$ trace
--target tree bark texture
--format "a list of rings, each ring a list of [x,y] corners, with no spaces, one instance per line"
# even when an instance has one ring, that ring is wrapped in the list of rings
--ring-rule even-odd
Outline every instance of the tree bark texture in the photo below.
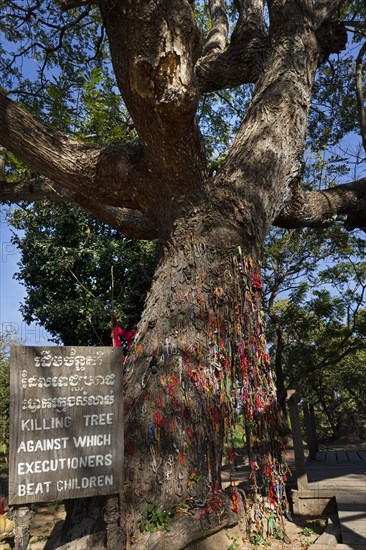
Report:
[[[282,442],[278,434],[280,420],[265,342],[263,312],[261,308],[261,287],[257,259],[249,258],[245,251],[226,246],[220,249],[198,238],[196,234],[190,234],[184,239],[170,244],[158,270],[133,347],[126,363],[126,506],[130,513],[130,525],[136,530],[134,523],[140,517],[151,497],[179,511],[184,503],[193,508],[201,507],[207,514],[216,508],[211,502],[216,502],[217,514],[223,512],[227,504],[221,490],[220,470],[226,441],[229,463],[235,459],[230,440],[236,409],[243,409],[252,465],[252,487],[265,485],[276,503],[275,488],[280,481],[273,472],[280,455]]]
[[[280,461],[282,443],[280,414],[266,348],[261,295],[260,268],[264,239],[272,223],[291,227],[328,224],[338,212],[351,214],[353,227],[364,222],[365,182],[358,182],[324,192],[305,193],[299,189],[310,98],[316,67],[328,54],[344,47],[343,27],[328,20],[337,3],[324,1],[316,7],[308,0],[268,1],[270,26],[266,30],[262,0],[237,1],[238,19],[228,46],[225,1],[210,0],[212,27],[205,45],[189,0],[98,1],[108,38],[116,82],[138,132],[139,142],[103,148],[86,146],[39,121],[0,92],[0,144],[24,161],[38,175],[14,185],[1,181],[0,199],[47,199],[77,204],[131,237],[161,240],[164,250],[125,369],[125,398],[126,430],[125,485],[119,499],[109,499],[105,515],[108,549],[135,542],[138,547],[161,548],[159,535],[139,535],[139,528],[152,522],[147,511],[150,503],[165,513],[174,512],[173,532],[180,533],[189,513],[198,521],[213,517],[224,526],[241,507],[234,484],[227,495],[221,488],[220,471],[223,456],[230,464],[236,459],[229,439],[237,411],[242,411],[251,463],[250,483],[256,498],[249,512],[252,525],[260,525],[262,493],[276,512],[286,506],[283,489],[284,471]],[[203,93],[252,82],[257,88],[223,165],[213,178],[208,177],[204,147],[196,118],[198,101]],[[196,528],[169,540],[169,548],[181,548],[204,533]],[[67,0],[58,3],[65,10],[90,2]],[[119,529],[114,511],[120,509]]]

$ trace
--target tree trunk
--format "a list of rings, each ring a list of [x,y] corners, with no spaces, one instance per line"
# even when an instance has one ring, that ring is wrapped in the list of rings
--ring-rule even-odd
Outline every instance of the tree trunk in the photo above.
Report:
[[[330,429],[331,427],[332,436],[335,440],[337,433],[336,425],[333,418],[328,406],[326,402],[325,395],[324,391],[318,391],[323,388],[320,387],[322,386],[317,387],[313,385],[313,389],[318,399],[320,404],[322,407],[329,424]]]
[[[146,516],[147,504],[153,502],[164,510],[180,512],[186,507],[200,508],[206,513],[222,513],[227,503],[221,489],[220,471],[223,454],[230,463],[235,457],[229,442],[236,411],[243,410],[246,425],[247,441],[252,466],[251,481],[254,491],[265,485],[275,504],[281,506],[284,502],[274,501],[274,487],[278,481],[272,467],[280,456],[281,441],[278,435],[279,415],[275,395],[275,387],[269,367],[265,339],[258,257],[251,257],[250,251],[237,234],[237,241],[211,245],[189,222],[178,223],[173,236],[158,267],[132,349],[126,363],[125,388],[126,440],[125,461],[125,493],[123,527],[126,538],[138,532],[141,519]],[[258,471],[264,472],[263,479],[258,479]]]
[[[66,518],[57,538],[53,539],[51,548],[79,550],[87,550],[91,548],[103,548],[105,541],[105,535],[106,525],[103,519],[103,511],[106,501],[106,497],[94,497],[82,499],[72,499],[65,501]]]

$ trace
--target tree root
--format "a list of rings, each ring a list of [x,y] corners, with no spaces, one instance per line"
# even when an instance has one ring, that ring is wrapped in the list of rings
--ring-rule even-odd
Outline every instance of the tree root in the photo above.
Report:
[[[170,531],[158,531],[151,533],[145,533],[139,536],[132,546],[132,550],[160,550],[164,548],[171,550],[177,550],[188,549],[190,545],[201,540],[205,539],[223,529],[237,525],[244,515],[244,508],[241,502],[239,504],[239,511],[236,513],[232,511],[231,507],[219,515],[203,513],[202,509],[197,509],[186,515],[174,517]]]

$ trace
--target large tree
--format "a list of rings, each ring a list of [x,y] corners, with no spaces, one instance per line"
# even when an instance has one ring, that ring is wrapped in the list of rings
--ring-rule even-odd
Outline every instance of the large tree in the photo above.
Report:
[[[251,482],[255,491],[266,488],[272,504],[281,507],[280,474],[276,462],[280,448],[278,408],[266,350],[259,274],[265,237],[273,223],[287,228],[330,226],[338,215],[345,215],[347,228],[365,227],[366,181],[358,180],[327,190],[307,192],[301,185],[302,165],[312,92],[317,69],[332,53],[344,49],[347,35],[344,24],[333,16],[343,0],[287,0],[208,1],[210,26],[207,34],[201,30],[203,3],[184,0],[60,0],[52,2],[4,2],[3,14],[9,21],[7,40],[21,40],[21,27],[26,30],[21,49],[7,64],[14,83],[21,73],[18,56],[32,52],[41,63],[39,78],[51,98],[62,89],[69,95],[62,119],[32,85],[21,96],[26,108],[0,91],[0,144],[29,167],[22,181],[2,183],[0,198],[4,200],[51,200],[76,204],[130,238],[159,239],[164,248],[125,369],[126,452],[125,457],[125,483],[119,494],[120,521],[108,523],[109,546],[120,547],[138,531],[139,518],[149,519],[150,510],[200,508],[203,514],[224,518],[227,504],[220,490],[220,469],[225,435],[229,432],[239,400],[243,411],[252,466]],[[72,110],[78,98],[71,94],[65,74],[74,82],[80,75],[75,69],[85,56],[95,60],[105,36],[96,30],[100,19],[108,40],[115,81],[135,127],[130,142],[102,146],[71,138]],[[209,172],[203,139],[196,116],[202,96],[247,84],[254,86],[250,103],[243,109],[236,135],[222,163]],[[180,548],[203,533],[198,524],[177,513],[169,548]],[[362,131],[366,133],[362,97],[362,47],[358,61],[358,96]],[[358,26],[356,1],[345,12],[354,28]],[[47,70],[58,61],[60,69],[55,82],[47,82]],[[31,114],[43,102],[47,123]],[[231,508],[236,509],[236,494],[233,488]],[[108,512],[113,511],[113,499],[109,499]],[[146,538],[136,544],[146,548]],[[39,27],[49,31],[41,37]]]

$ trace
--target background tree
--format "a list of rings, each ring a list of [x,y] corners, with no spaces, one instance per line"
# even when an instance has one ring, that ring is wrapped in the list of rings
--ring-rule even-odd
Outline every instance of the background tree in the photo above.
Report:
[[[363,270],[365,255],[365,240],[357,234],[352,236],[336,225],[332,231],[301,231],[295,230],[288,232],[281,230],[271,230],[267,244],[264,280],[266,291],[265,309],[269,316],[269,340],[273,345],[274,361],[277,377],[277,384],[281,405],[285,411],[285,397],[289,382],[297,378],[291,375],[291,364],[287,348],[289,344],[287,330],[291,325],[291,317],[292,307],[297,309],[299,316],[302,310],[305,316],[316,296],[320,301],[321,294],[317,295],[321,288],[327,289],[324,298],[330,296],[335,300],[347,300],[347,305],[338,311],[340,321],[343,310],[343,324],[350,325],[350,311],[353,307],[357,310],[365,306],[363,287],[365,280]],[[323,312],[323,319],[329,314],[328,322],[332,322],[332,307]],[[312,335],[305,330],[301,337],[306,341],[307,337],[312,341]],[[314,311],[313,320],[317,328],[320,323],[320,319]],[[352,280],[356,289],[345,289],[346,283],[351,284]],[[355,279],[357,266],[357,285]],[[356,292],[357,286],[362,292]]]
[[[66,345],[111,345],[112,319],[113,315],[125,329],[132,329],[140,319],[146,294],[150,286],[157,259],[157,243],[126,239],[108,226],[93,219],[80,209],[72,205],[58,205],[43,202],[30,204],[13,212],[10,222],[14,228],[22,232],[12,239],[22,253],[16,278],[24,284],[26,291],[25,303],[20,308],[26,322],[38,321],[54,338],[56,342]]]
[[[348,228],[365,227],[365,181],[359,180],[324,190],[307,191],[301,184],[309,109],[316,72],[332,53],[343,50],[346,40],[346,25],[332,17],[343,2],[272,1],[229,2],[209,0],[209,23],[206,32],[201,3],[178,0],[124,2],[76,0],[28,3],[9,1],[3,3],[1,24],[6,38],[1,64],[4,85],[18,103],[0,92],[0,144],[28,166],[22,181],[3,183],[1,197],[5,200],[51,200],[76,204],[128,237],[160,240],[164,249],[126,367],[126,484],[120,495],[121,528],[109,529],[109,545],[123,546],[138,529],[139,519],[147,514],[147,501],[153,498],[165,509],[178,510],[184,503],[214,515],[213,510],[227,510],[226,496],[220,492],[220,468],[224,436],[231,431],[237,399],[241,399],[253,468],[251,476],[254,491],[266,486],[270,497],[279,481],[272,470],[280,453],[279,423],[275,392],[266,349],[259,274],[265,237],[273,223],[288,228],[330,226],[338,215],[344,216]],[[81,91],[96,68],[108,90],[120,93],[135,127],[129,143],[78,141],[76,117],[86,118],[86,102],[78,102]],[[210,171],[197,116],[204,114],[205,95],[220,93],[222,101],[232,100],[223,91],[236,87],[241,98],[237,113],[235,138],[219,164]],[[189,518],[189,529],[179,529],[185,518],[177,516],[168,546],[179,549],[202,534],[202,528]],[[362,24],[359,2],[350,2],[338,16],[351,22],[353,29]],[[34,75],[22,75],[22,55],[39,61]],[[146,547],[146,539],[159,546],[153,534],[135,545]],[[107,35],[112,66],[105,60]],[[126,116],[116,124],[129,132]],[[221,527],[230,515],[223,512]],[[278,509],[284,503],[272,498]]]
[[[10,346],[18,343],[12,337],[11,333],[4,332],[0,334],[0,445],[3,446],[5,456],[7,456],[7,448],[9,441],[9,420],[10,398],[10,369],[9,354]]]
[[[301,397],[317,405],[319,424],[323,429],[323,434],[337,438],[337,424],[341,412],[358,412],[365,423],[363,408],[359,408],[362,398],[365,394],[364,373],[364,366],[360,361],[365,351],[365,310],[360,308],[364,286],[359,294],[356,288],[342,296],[333,296],[326,290],[315,290],[310,298],[296,302],[288,299],[278,302],[275,307],[276,314],[282,326],[283,350],[282,358],[284,371],[289,387],[297,389]],[[357,291],[357,297],[353,296]],[[357,372],[357,383],[355,378]]]

